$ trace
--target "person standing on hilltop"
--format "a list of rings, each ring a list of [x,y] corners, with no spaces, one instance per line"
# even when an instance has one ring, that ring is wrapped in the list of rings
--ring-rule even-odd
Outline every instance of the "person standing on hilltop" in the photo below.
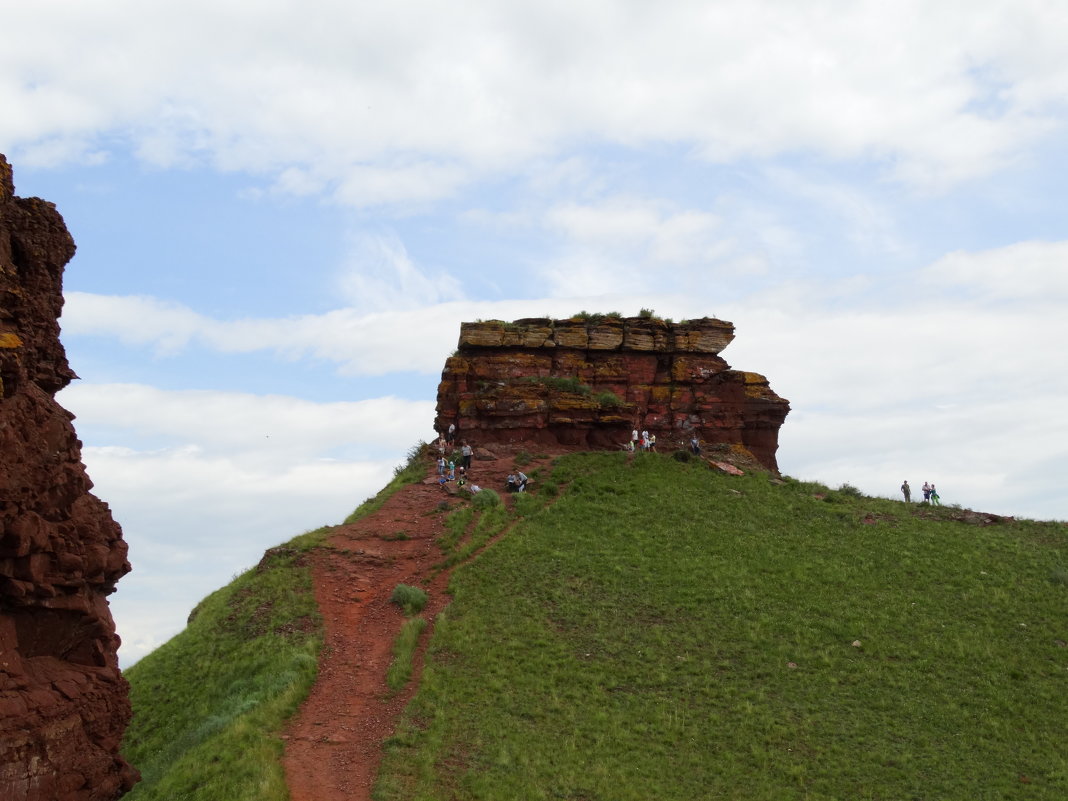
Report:
[[[906,503],[910,502],[911,497],[910,487],[906,479],[904,481],[900,488],[903,495]]]
[[[930,486],[930,500],[932,505],[936,505],[940,506],[941,504],[939,495],[933,482]]]
[[[464,441],[461,449],[462,461],[462,465],[465,470],[470,470],[471,460],[473,454],[473,450],[471,446],[468,442]]]
[[[924,503],[929,503],[932,491],[932,487],[926,480],[922,486],[922,490],[924,497]]]
[[[446,433],[445,439],[447,444],[452,444],[455,436],[456,427],[454,423],[450,423]]]

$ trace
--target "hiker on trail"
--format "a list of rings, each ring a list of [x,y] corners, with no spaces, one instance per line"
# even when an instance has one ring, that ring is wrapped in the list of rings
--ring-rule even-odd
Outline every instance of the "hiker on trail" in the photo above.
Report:
[[[446,466],[446,462],[443,455],[438,457],[437,464],[437,468],[439,477],[444,474]]]
[[[632,451],[635,448],[639,439],[639,434],[637,429],[632,430],[631,441],[632,446],[631,449]]]
[[[911,498],[910,491],[910,487],[906,479],[901,486],[901,492],[903,493],[904,499],[906,503],[910,502]]]
[[[517,492],[517,478],[514,472],[509,474],[506,480],[506,490],[509,492]]]
[[[464,442],[461,451],[463,468],[466,470],[470,468],[471,460],[473,453],[472,447],[465,441]]]
[[[438,451],[439,451],[439,455],[443,455],[446,449],[446,444],[445,440],[443,436],[439,435],[436,444]]]
[[[700,448],[700,442],[698,437],[696,433],[691,436],[690,445],[692,452],[696,455],[700,455],[701,451]]]
[[[646,451],[649,449],[649,432],[646,430],[642,430],[641,435],[642,449]]]
[[[940,506],[941,504],[939,495],[933,482],[930,486],[930,500],[932,505]]]
[[[926,480],[922,487],[924,498],[924,503],[929,503],[932,492],[932,487]]]
[[[455,424],[450,423],[445,438],[447,444],[451,444],[454,440],[456,428]]]
[[[655,434],[651,434],[648,440],[648,444],[649,450],[655,452],[656,440]]]
[[[528,482],[528,477],[521,471],[519,471],[516,476],[517,480],[517,492],[524,492],[526,486]]]
[[[455,480],[455,463],[451,459],[448,463],[448,480],[451,481]]]

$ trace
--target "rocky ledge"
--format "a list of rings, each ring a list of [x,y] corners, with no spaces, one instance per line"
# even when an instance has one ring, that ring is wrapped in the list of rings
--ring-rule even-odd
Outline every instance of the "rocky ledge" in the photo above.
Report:
[[[615,449],[628,441],[634,428],[656,435],[658,450],[685,446],[695,434],[703,444],[727,445],[747,452],[766,469],[777,471],[778,432],[789,410],[788,402],[774,393],[763,375],[731,369],[719,354],[734,338],[734,324],[711,317],[674,323],[655,318],[588,315],[564,320],[542,318],[462,323],[457,352],[447,360],[438,390],[436,428],[443,433],[454,424],[460,437],[478,445],[526,443]]]
[[[106,597],[130,568],[120,528],[105,504],[91,494],[71,416],[53,397],[75,377],[67,363],[57,322],[62,306],[62,274],[76,247],[54,205],[37,198],[15,198],[11,167],[0,157],[0,505],[0,797],[6,801],[101,801],[118,798],[139,778],[119,754],[119,743],[130,716],[128,687],[117,666],[118,639]]]

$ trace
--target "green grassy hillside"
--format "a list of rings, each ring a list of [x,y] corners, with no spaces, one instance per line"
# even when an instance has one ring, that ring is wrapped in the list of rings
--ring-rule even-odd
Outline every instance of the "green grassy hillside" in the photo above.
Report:
[[[796,482],[776,486],[764,474],[733,478],[659,455],[640,455],[630,465],[617,453],[565,457],[554,474],[560,497],[453,576],[454,602],[439,620],[419,692],[390,748],[375,796],[382,799],[939,799],[1068,798],[1068,583],[1065,527],[1059,524],[1013,523],[983,526],[952,520],[962,513],[854,496]]]
[[[733,478],[669,455],[600,453],[567,456],[507,513],[516,523],[503,538],[452,574],[453,603],[438,618],[419,690],[389,747],[375,795],[379,799],[899,799],[1068,799],[1068,537],[1064,524],[1007,521],[982,526],[983,516],[871,498],[794,481],[777,484],[761,473]],[[280,748],[273,735],[313,678],[318,632],[306,580],[292,547],[270,556],[270,569],[252,571],[205,601],[187,631],[128,671],[136,714],[124,752],[147,776],[134,798],[264,799],[285,797],[279,772],[265,780]],[[442,538],[444,564],[466,547],[453,534],[499,531],[505,523],[500,506],[464,505]],[[227,786],[230,774],[248,778]]]

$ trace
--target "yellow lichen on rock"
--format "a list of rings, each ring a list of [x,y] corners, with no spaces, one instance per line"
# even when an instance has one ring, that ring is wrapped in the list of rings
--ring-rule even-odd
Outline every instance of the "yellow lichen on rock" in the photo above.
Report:
[[[23,343],[22,339],[17,334],[10,332],[0,334],[0,348],[11,349],[21,347]]]

